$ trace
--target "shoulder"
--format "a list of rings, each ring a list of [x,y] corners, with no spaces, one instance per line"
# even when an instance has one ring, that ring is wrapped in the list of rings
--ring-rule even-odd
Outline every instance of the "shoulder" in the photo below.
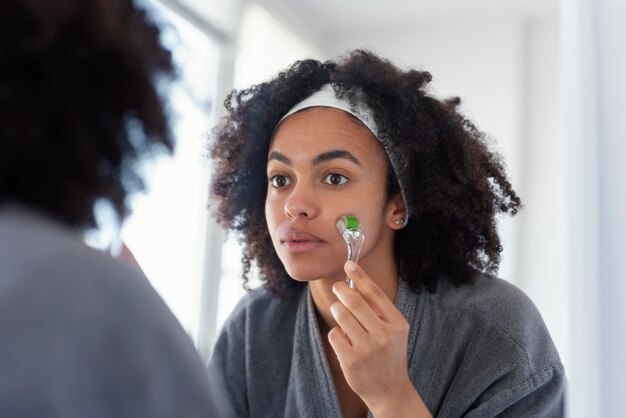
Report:
[[[95,339],[114,336],[134,341],[161,333],[166,330],[178,337],[186,337],[175,318],[145,276],[137,269],[102,252],[88,247],[83,241],[80,232],[67,227],[36,213],[24,209],[17,211],[0,211],[0,263],[4,269],[0,286],[0,299],[4,310],[10,309],[20,312],[28,310],[28,315],[17,315],[23,321],[39,318],[35,325],[65,333],[71,333],[74,339],[91,338]],[[142,333],[136,331],[136,326],[141,326]]]
[[[557,416],[562,408],[564,372],[559,356],[541,316],[533,303],[520,289],[505,281],[481,274],[472,285],[453,286],[447,281],[440,282],[436,291],[425,296],[420,330],[425,330],[428,335],[421,335],[439,349],[430,354],[433,365],[429,393],[431,405],[439,405],[439,413],[446,416],[496,416],[505,410],[513,416],[522,416],[529,407],[528,401],[544,416]]]
[[[240,300],[225,322],[222,328],[221,337],[240,338],[252,339],[256,335],[263,336],[274,335],[281,330],[290,329],[289,324],[295,321],[296,313],[301,300],[305,295],[306,286],[290,288],[281,296],[276,296],[263,287],[251,290]]]
[[[560,363],[559,357],[542,317],[534,304],[526,294],[514,285],[504,280],[481,274],[473,284],[455,287],[445,280],[440,283],[435,293],[429,295],[429,299],[449,316],[453,316],[457,327],[475,330],[477,334],[486,334],[491,341],[505,343],[515,349],[528,371]]]
[[[273,296],[266,288],[253,289],[241,299],[223,326],[214,346],[209,366],[209,371],[223,389],[224,398],[236,416],[248,416],[248,391],[250,387],[266,381],[270,375],[275,386],[277,381],[286,381],[290,364],[296,318],[300,304],[306,294],[306,285],[288,289],[282,297]],[[259,392],[257,387],[254,391]]]
[[[142,273],[123,262],[112,259],[109,255],[91,248],[84,243],[81,232],[77,229],[70,228],[28,208],[16,206],[2,207],[0,209],[0,263],[3,267],[2,294],[17,292],[24,298],[45,295],[45,299],[52,302],[59,298],[72,298],[75,303],[82,298],[97,297],[104,300],[111,296],[115,296],[115,300],[124,300],[136,294],[152,293],[149,285]],[[28,290],[37,290],[32,293]]]
[[[523,321],[530,318],[540,320],[540,316],[534,304],[526,294],[514,285],[504,280],[486,275],[480,274],[472,284],[457,286],[451,285],[446,279],[440,282],[436,292],[432,294],[432,299],[437,303],[445,306],[475,311],[483,315],[486,320],[502,323]]]
[[[241,299],[222,327],[214,346],[211,362],[217,366],[218,363],[240,363],[246,354],[246,347],[257,347],[254,352],[247,354],[260,358],[267,354],[280,349],[288,349],[292,343],[298,308],[306,295],[306,286],[289,289],[281,298],[270,293],[267,289],[261,288],[251,291]]]
[[[28,214],[10,215],[0,213],[0,264],[4,269],[0,282],[0,337],[13,343],[0,346],[0,363],[20,372],[10,375],[28,386],[52,387],[50,382],[62,375],[66,383],[64,390],[56,395],[61,399],[73,396],[84,388],[83,381],[90,381],[93,396],[87,408],[104,408],[106,415],[115,416],[124,411],[137,411],[139,415],[166,416],[186,405],[193,411],[206,410],[209,402],[208,384],[202,363],[190,339],[144,275],[134,268],[84,244],[80,233],[50,220]],[[150,381],[150,385],[141,387],[141,396],[128,397],[139,381]],[[106,393],[121,402],[102,403],[101,393]]]

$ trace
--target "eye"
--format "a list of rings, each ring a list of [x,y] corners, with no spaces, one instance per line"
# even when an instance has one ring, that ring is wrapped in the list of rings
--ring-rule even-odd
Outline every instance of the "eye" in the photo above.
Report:
[[[331,173],[324,178],[322,182],[333,185],[342,185],[346,183],[349,179],[345,176],[337,173]]]
[[[275,175],[270,177],[270,182],[273,188],[281,188],[291,184],[291,179],[283,175]]]

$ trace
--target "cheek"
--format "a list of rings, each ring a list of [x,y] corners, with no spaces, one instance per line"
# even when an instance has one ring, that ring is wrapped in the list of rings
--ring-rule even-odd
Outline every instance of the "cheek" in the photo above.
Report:
[[[365,235],[365,241],[362,250],[363,252],[367,252],[378,243],[384,231],[385,225],[385,214],[380,203],[381,202],[375,202],[370,199],[369,204],[364,204],[356,214],[359,218],[363,230]]]
[[[368,213],[364,218],[362,223],[362,227],[367,239],[369,239],[370,242],[375,240],[379,236],[381,232],[383,227],[383,223],[382,218],[379,213]]]
[[[278,225],[277,209],[277,205],[275,201],[268,196],[265,203],[265,215],[266,223],[270,233],[273,242],[275,237],[275,232]]]

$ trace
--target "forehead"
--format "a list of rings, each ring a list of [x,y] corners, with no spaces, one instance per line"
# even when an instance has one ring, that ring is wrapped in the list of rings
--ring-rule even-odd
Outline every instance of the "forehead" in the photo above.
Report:
[[[270,151],[278,151],[284,154],[290,154],[304,157],[317,155],[328,150],[343,149],[352,153],[356,153],[364,157],[370,157],[372,163],[378,163],[386,164],[386,156],[380,143],[370,130],[356,118],[340,109],[324,107],[313,107],[291,115],[280,124],[270,146]]]

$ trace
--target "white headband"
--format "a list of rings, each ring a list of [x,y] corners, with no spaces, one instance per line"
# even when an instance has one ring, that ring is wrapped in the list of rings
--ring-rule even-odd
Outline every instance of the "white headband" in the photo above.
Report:
[[[384,144],[379,135],[377,126],[374,120],[373,113],[369,107],[364,103],[360,103],[356,106],[352,104],[346,98],[338,98],[333,87],[328,83],[323,85],[320,89],[291,108],[279,121],[276,128],[277,129],[281,122],[298,111],[308,108],[315,107],[328,107],[340,109],[354,116],[362,122],[374,135],[381,143],[385,149]],[[400,183],[401,196],[405,205],[406,215],[403,221],[403,228],[408,222],[410,212],[405,195],[404,189]],[[399,182],[400,180],[396,166],[396,162],[389,153],[385,150],[390,160],[393,169]]]
[[[377,127],[373,117],[373,113],[366,104],[362,103],[357,107],[353,106],[347,99],[341,98],[337,98],[333,87],[327,83],[322,86],[319,90],[295,105],[281,118],[277,125],[288,117],[297,112],[304,109],[318,106],[336,108],[351,114],[357,118],[380,140]]]

